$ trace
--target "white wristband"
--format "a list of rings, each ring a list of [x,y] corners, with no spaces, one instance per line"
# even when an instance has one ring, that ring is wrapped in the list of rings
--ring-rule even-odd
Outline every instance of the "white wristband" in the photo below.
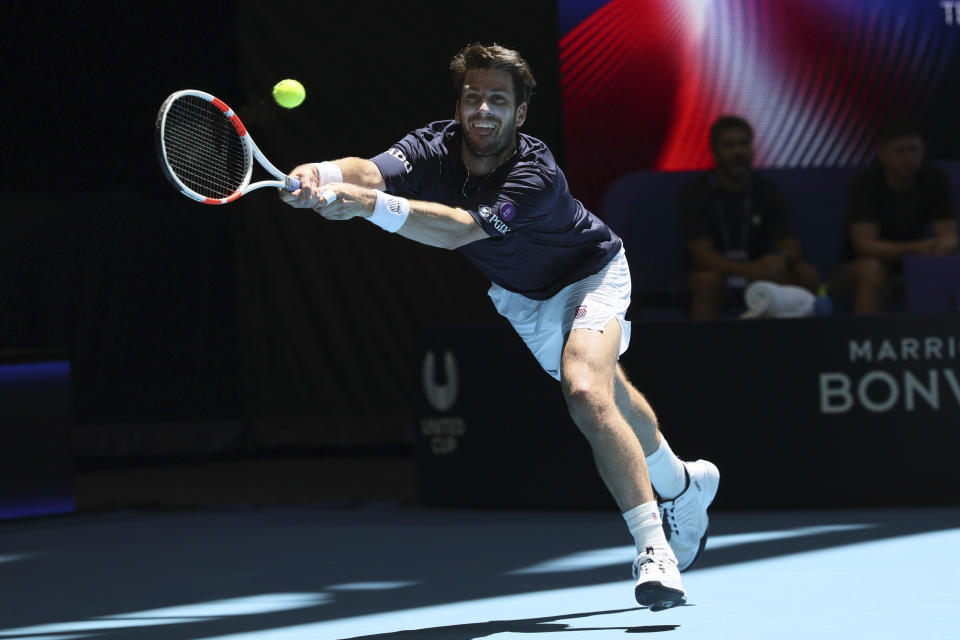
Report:
[[[343,182],[343,177],[341,169],[333,162],[326,161],[318,163],[312,163],[318,173],[318,183],[322,185],[335,182]]]
[[[405,222],[409,214],[410,204],[407,199],[385,193],[376,189],[377,198],[374,210],[367,220],[391,233],[396,232]]]

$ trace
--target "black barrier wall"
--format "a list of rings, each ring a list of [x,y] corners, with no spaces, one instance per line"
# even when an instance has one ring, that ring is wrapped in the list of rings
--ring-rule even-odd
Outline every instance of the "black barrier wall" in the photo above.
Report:
[[[960,327],[955,316],[891,316],[693,323],[634,323],[632,344],[620,361],[653,406],[672,448],[684,459],[707,458],[719,465],[722,477],[717,508],[814,507],[954,505],[960,503],[955,484],[955,453],[960,445]],[[508,328],[438,330],[425,337],[417,359],[423,381],[415,423],[421,496],[428,505],[612,507],[613,503],[600,482],[586,444],[566,414],[558,384],[538,369],[532,357]]]
[[[191,2],[188,20],[168,3],[95,0],[71,9],[51,0],[0,1],[0,78],[8,91],[0,131],[0,349],[57,348],[71,359],[80,456],[113,457],[406,444],[412,387],[406,375],[417,331],[443,318],[456,323],[496,318],[483,294],[489,284],[458,254],[420,246],[359,222],[336,226],[281,204],[267,189],[222,208],[200,205],[177,194],[163,178],[154,151],[154,123],[161,101],[176,89],[209,90],[235,108],[266,155],[280,168],[349,155],[374,156],[419,125],[452,116],[456,97],[447,68],[450,57],[470,40],[496,41],[522,50],[533,66],[540,86],[524,130],[546,141],[561,158],[561,110],[556,51],[556,10],[554,0],[342,4],[311,28],[289,16],[330,9],[291,1]],[[271,85],[288,76],[305,84],[308,98],[297,110],[281,109],[270,98]]]

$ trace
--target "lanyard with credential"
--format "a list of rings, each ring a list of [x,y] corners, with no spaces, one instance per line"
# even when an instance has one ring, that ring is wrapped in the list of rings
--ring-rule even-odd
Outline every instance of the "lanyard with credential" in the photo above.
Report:
[[[748,253],[748,244],[750,228],[752,196],[752,184],[749,184],[743,201],[743,212],[741,220],[741,242],[738,249],[733,248],[732,242],[719,187],[714,176],[710,174],[709,178],[714,197],[715,209],[724,246],[724,252],[741,251],[745,254]]]

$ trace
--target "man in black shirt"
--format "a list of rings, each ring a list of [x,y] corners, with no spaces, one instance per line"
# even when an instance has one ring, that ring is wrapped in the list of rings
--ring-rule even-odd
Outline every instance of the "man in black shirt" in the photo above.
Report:
[[[952,190],[948,177],[944,171],[924,164],[924,143],[919,129],[914,123],[899,121],[888,124],[882,133],[877,162],[854,177],[848,190],[847,205],[848,242],[845,256],[849,262],[842,268],[838,278],[838,295],[852,294],[854,311],[858,313],[875,313],[883,310],[894,280],[902,271],[902,258],[908,254],[941,255],[956,251],[958,246],[957,223]],[[933,237],[925,237],[928,224]]]
[[[710,143],[716,166],[715,170],[699,176],[680,191],[678,205],[691,271],[689,282],[691,316],[699,320],[719,316],[730,293],[740,294],[750,281],[764,280],[801,286],[815,293],[819,282],[819,273],[814,265],[801,261],[800,245],[792,229],[787,203],[776,184],[753,171],[753,132],[748,122],[736,116],[722,116],[710,128]]]

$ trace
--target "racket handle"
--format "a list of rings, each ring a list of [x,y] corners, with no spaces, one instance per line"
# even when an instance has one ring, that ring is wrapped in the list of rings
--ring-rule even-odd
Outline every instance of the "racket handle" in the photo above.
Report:
[[[298,179],[290,177],[285,178],[286,185],[285,183],[284,189],[290,192],[300,189],[301,185],[300,181]]]

